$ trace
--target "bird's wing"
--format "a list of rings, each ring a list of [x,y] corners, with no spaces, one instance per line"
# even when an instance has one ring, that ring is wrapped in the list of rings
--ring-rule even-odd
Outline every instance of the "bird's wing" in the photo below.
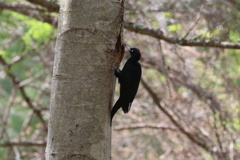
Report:
[[[132,84],[131,79],[132,81],[133,76],[132,78],[132,72],[134,71],[132,67],[132,65],[131,65],[127,62],[124,67],[122,71],[121,70],[121,74],[120,77],[122,82],[125,87],[130,87]]]
[[[132,73],[131,90],[130,88],[129,98],[129,102],[132,103],[135,97],[138,90],[139,85],[141,77],[141,68],[140,63],[137,67],[138,69],[135,68],[135,72]]]

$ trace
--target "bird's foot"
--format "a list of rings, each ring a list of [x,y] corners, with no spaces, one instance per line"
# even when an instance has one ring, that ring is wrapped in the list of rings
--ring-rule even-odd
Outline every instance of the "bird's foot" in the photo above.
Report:
[[[121,71],[119,68],[115,67],[115,70],[114,75],[117,77],[119,77],[119,75]]]

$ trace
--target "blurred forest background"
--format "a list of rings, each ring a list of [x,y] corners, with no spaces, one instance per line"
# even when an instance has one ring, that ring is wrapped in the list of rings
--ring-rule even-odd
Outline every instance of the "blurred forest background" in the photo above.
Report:
[[[143,69],[143,74],[139,91],[129,114],[125,115],[120,110],[113,121],[112,144],[112,160],[235,160],[240,159],[240,77],[240,0],[126,0],[125,5],[125,11],[124,42],[131,46],[139,48],[143,52],[141,62]],[[5,160],[37,160],[44,159],[46,140],[52,68],[53,66],[56,31],[59,6],[57,1],[37,0],[5,0],[0,2],[0,159]],[[115,101],[118,96],[118,86],[117,84]]]

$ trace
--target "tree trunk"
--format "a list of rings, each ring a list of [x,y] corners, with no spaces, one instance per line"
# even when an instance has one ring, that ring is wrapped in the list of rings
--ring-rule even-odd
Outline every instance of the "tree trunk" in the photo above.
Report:
[[[112,104],[114,85],[115,87],[114,68],[119,62],[123,51],[121,40],[123,17],[123,5],[124,1],[112,0],[100,0],[96,1],[82,0],[76,0],[66,1],[62,0],[60,6],[60,12],[56,51],[54,66],[50,107],[49,129],[46,153],[46,160],[69,160],[73,159],[92,160],[107,160],[111,159],[111,140],[110,113]]]

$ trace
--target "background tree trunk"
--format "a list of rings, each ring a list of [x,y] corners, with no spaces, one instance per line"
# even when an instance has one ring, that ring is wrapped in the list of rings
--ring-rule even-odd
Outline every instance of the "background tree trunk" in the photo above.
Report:
[[[56,50],[52,83],[52,87],[50,107],[49,131],[46,152],[46,160],[58,159],[67,160],[76,159],[93,160],[91,159],[106,160],[111,159],[111,140],[110,115],[114,86],[114,76],[113,71],[114,67],[118,62],[119,56],[123,51],[121,46],[121,40],[123,17],[123,2],[117,1],[102,0],[98,1],[76,0],[70,1],[61,1],[59,23]]]

